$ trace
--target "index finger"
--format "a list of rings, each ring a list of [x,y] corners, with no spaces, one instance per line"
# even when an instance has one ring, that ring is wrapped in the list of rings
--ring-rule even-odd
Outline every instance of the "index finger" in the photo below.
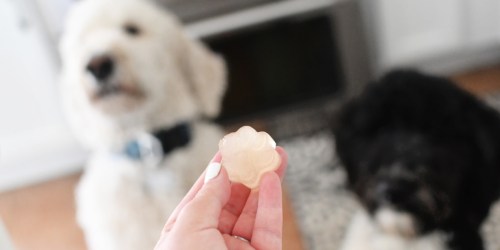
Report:
[[[180,212],[185,206],[188,203],[193,199],[202,187],[204,183],[204,177],[206,173],[206,169],[196,181],[191,188],[178,205],[171,214],[168,219],[163,229],[162,233],[169,232],[172,227],[175,223]],[[212,163],[220,163],[221,161],[221,156],[220,152],[217,152],[209,164]]]

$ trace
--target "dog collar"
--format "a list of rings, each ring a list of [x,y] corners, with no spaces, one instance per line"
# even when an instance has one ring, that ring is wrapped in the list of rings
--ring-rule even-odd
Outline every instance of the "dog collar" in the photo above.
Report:
[[[127,157],[135,161],[141,161],[145,163],[149,166],[158,166],[166,155],[178,148],[186,146],[190,142],[191,136],[191,131],[190,127],[187,123],[183,123],[172,128],[168,129],[157,130],[152,133],[144,133],[140,134],[133,139],[127,142],[124,147],[123,152]]]

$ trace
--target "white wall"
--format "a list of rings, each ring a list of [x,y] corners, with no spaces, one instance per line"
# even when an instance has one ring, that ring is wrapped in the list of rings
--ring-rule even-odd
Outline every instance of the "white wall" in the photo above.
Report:
[[[375,58],[373,62],[375,71],[381,72],[394,67],[403,66],[415,67],[445,73],[476,67],[487,63],[500,62],[500,1],[495,0],[364,0],[365,7],[367,28],[372,37]]]
[[[0,190],[4,190],[45,179],[53,176],[75,171],[81,167],[85,154],[68,130],[59,106],[59,98],[57,88],[57,67],[55,57],[48,41],[42,32],[42,28],[32,5],[27,2],[15,0],[0,1],[0,27],[2,31],[0,39],[0,166]]]
[[[469,47],[490,46],[499,42],[500,40],[500,1],[496,0],[483,0],[465,1],[463,0],[464,8],[463,6],[465,12],[468,17],[468,23],[464,24],[466,29],[464,35],[465,41]]]
[[[55,42],[60,35],[63,29],[65,17],[68,10],[73,2],[75,2],[78,0],[30,0],[36,2],[38,8],[41,16],[43,20],[51,39]]]

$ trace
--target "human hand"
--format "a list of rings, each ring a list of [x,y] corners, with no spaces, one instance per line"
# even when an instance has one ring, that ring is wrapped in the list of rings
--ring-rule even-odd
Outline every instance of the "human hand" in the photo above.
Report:
[[[276,250],[282,248],[282,229],[283,219],[281,182],[287,165],[287,155],[283,148],[277,147],[276,149],[282,159],[280,167],[276,171],[267,173],[262,178],[259,190],[251,190],[239,183],[231,183],[224,168],[220,168],[221,155],[217,153],[207,169],[196,182],[168,219],[156,246],[156,250],[168,249],[185,250],[208,249],[245,249]]]

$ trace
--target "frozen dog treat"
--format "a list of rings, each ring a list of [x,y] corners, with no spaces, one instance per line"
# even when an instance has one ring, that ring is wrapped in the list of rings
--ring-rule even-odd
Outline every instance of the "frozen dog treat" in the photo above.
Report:
[[[276,143],[267,132],[257,132],[252,128],[248,126],[244,126],[237,131],[226,135],[219,143],[219,148],[222,158],[222,164],[228,172],[229,178],[232,182],[236,182],[241,183],[252,189],[258,187],[261,178],[264,173],[275,170],[280,166],[281,159],[276,149]]]

